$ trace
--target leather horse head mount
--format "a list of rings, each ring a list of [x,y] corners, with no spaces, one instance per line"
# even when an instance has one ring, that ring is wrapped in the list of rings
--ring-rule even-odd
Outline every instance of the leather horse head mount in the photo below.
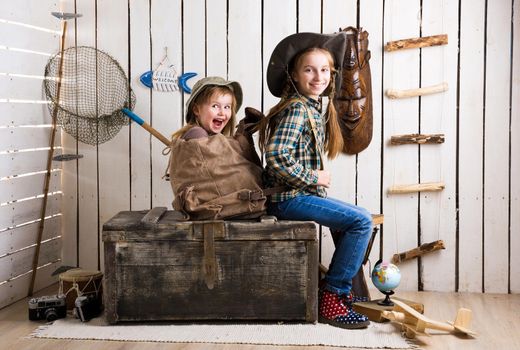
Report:
[[[344,141],[344,145],[343,152],[349,154],[356,154],[362,151],[370,144],[372,137],[373,125],[371,75],[369,63],[370,55],[368,48],[368,32],[364,31],[360,28],[348,27],[341,31],[347,32],[347,45],[341,75],[342,82],[340,91],[336,93],[335,104]]]

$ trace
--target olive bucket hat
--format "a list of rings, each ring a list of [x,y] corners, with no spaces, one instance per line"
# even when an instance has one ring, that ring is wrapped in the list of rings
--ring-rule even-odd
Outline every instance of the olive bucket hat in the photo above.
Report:
[[[235,81],[228,81],[220,77],[214,76],[203,78],[196,82],[193,87],[192,92],[186,103],[186,111],[185,116],[186,122],[190,122],[193,116],[191,113],[191,105],[196,99],[198,95],[202,92],[205,87],[210,86],[226,86],[230,88],[233,92],[235,96],[236,100],[236,111],[238,111],[242,103],[243,98],[243,94],[242,89],[239,83]]]
[[[341,32],[334,34],[323,34],[317,33],[305,32],[290,35],[278,43],[271,56],[267,70],[267,82],[270,92],[277,97],[281,97],[292,64],[295,56],[301,52],[312,47],[323,48],[329,50],[334,58],[336,71],[340,73],[346,49],[347,37],[345,32]],[[336,92],[340,89],[341,83],[341,79],[336,79]]]

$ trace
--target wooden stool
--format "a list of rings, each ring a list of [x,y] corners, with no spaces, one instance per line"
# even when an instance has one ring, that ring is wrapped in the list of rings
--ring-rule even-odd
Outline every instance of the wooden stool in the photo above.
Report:
[[[366,297],[370,300],[370,296],[363,270],[363,266],[361,266],[357,273],[352,281],[352,293],[357,296],[361,296]],[[379,225],[383,224],[384,220],[384,214],[372,214],[373,229],[372,234],[367,247],[363,261],[362,265],[365,265],[368,260],[375,238],[379,229]],[[319,266],[320,272],[324,275],[327,273],[328,269],[320,262]],[[332,232],[334,243],[336,240],[334,238],[334,234]],[[321,234],[320,236],[320,250],[321,248]]]

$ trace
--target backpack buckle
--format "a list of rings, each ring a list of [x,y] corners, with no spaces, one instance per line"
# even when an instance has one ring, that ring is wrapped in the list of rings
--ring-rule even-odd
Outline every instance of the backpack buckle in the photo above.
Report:
[[[265,195],[264,195],[262,190],[259,190],[255,191],[243,191],[238,194],[238,198],[241,200],[248,201],[257,201],[263,199],[265,199]]]

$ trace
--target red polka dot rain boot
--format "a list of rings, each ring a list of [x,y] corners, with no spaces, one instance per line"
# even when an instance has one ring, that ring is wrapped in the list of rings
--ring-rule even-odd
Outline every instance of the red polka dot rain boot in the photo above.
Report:
[[[362,302],[366,302],[370,301],[369,297],[364,296],[360,296],[354,295],[351,291],[350,296],[351,299],[350,299],[352,303]],[[342,297],[348,301],[349,301],[349,298],[347,297]]]
[[[319,323],[326,323],[336,327],[351,329],[365,328],[371,323],[366,316],[356,312],[352,308],[352,298],[350,294],[348,297],[342,297],[339,295],[326,290],[320,290],[319,295]]]

